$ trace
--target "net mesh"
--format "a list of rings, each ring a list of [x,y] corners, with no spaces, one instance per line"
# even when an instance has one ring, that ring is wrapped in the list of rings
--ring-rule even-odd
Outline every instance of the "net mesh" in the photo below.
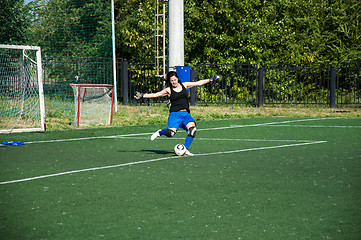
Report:
[[[0,133],[10,133],[19,129],[24,131],[34,129],[41,129],[40,101],[39,98],[39,86],[37,77],[36,51],[32,50],[14,49],[8,49],[0,48]]]
[[[80,84],[82,85],[75,84],[71,84],[74,92],[75,106],[75,116],[74,120],[73,125],[106,125],[111,124],[112,120],[113,96],[113,85],[106,85],[92,85]]]

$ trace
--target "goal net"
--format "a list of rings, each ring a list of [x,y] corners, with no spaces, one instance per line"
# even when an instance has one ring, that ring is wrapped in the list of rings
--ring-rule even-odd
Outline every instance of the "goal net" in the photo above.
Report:
[[[42,73],[41,55],[41,51],[40,47],[28,46],[4,45],[0,43],[0,133],[39,131],[45,131],[45,110]]]
[[[78,126],[83,125],[108,125],[112,124],[113,109],[114,101],[114,86],[105,84],[70,84],[73,89],[74,93],[75,105],[75,116],[73,124]]]

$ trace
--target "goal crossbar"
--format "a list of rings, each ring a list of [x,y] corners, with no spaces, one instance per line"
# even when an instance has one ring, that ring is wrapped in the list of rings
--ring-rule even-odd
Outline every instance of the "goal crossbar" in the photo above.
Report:
[[[12,45],[0,44],[0,48],[11,49],[29,50],[33,50],[37,51],[39,50],[40,52],[41,48],[37,46],[26,46],[16,45]]]

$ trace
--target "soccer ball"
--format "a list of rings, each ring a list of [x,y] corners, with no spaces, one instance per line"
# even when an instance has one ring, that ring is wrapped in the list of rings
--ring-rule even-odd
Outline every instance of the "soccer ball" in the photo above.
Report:
[[[183,156],[185,154],[187,149],[186,148],[183,144],[177,144],[174,148],[174,153],[178,156]]]

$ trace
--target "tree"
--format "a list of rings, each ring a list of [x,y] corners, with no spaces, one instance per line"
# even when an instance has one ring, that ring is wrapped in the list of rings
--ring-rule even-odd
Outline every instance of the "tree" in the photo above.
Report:
[[[44,54],[54,56],[89,57],[112,57],[111,23],[110,1],[96,0],[85,1],[71,0],[40,0],[34,8],[34,16],[31,27],[29,29],[29,41],[42,47]]]
[[[290,1],[284,0],[279,0],[265,3],[260,10],[259,26],[256,31],[256,24],[250,33],[253,44],[263,49],[257,55],[258,62],[294,62],[298,63],[303,62],[328,62],[361,61],[361,48],[360,15],[360,4],[357,0],[334,1],[323,1],[313,0],[309,1],[301,0]]]
[[[24,0],[0,0],[0,44],[23,44],[26,39],[26,29],[29,23],[25,19],[25,13]]]
[[[155,54],[154,53],[154,0],[130,0],[126,1],[122,0],[115,0],[116,30],[116,48],[117,56],[128,59],[129,61],[139,63],[153,63]]]
[[[225,0],[191,0],[185,1],[185,63],[191,65],[202,63],[253,63],[257,64],[287,62],[297,63],[304,62],[330,62],[361,61],[361,14],[361,4],[356,0],[321,1],[317,0],[277,0],[273,1],[257,0],[247,1]],[[37,0],[23,9],[23,0],[0,0],[4,2],[1,16],[2,26],[1,37],[10,43],[25,41],[32,45],[40,45],[45,54],[54,56],[101,57],[111,57],[111,41],[110,0]],[[115,0],[116,30],[116,47],[117,57],[125,58],[134,63],[154,63],[154,0]],[[29,24],[28,33],[24,30]],[[3,16],[10,16],[6,20]]]
[[[222,0],[205,1],[187,1],[185,7],[185,33],[186,59],[188,63],[253,63],[256,61],[255,54],[259,50],[250,37],[252,29],[252,22],[256,21],[258,17],[258,11],[262,4],[258,1],[244,1]]]

